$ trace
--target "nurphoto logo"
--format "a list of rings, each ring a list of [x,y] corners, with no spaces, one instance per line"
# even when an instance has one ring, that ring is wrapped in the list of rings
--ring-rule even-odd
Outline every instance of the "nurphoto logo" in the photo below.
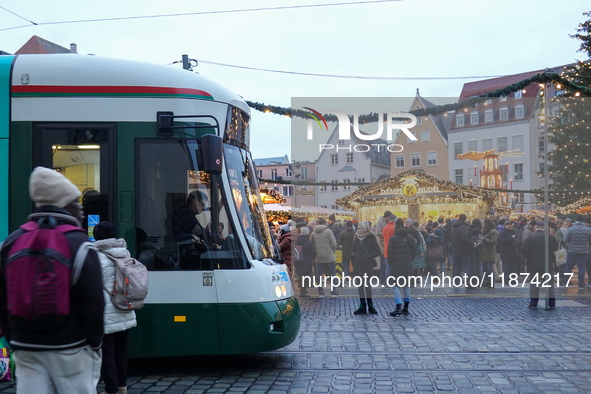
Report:
[[[359,130],[359,113],[353,113],[353,131],[356,140],[369,141],[384,140],[382,137],[385,127],[386,131],[386,141],[392,141],[399,133],[393,134],[393,130],[401,130],[411,141],[417,141],[417,138],[408,130],[418,124],[415,115],[408,113],[395,112],[388,113],[384,122],[384,113],[379,113],[377,124],[379,129],[373,134],[368,134]],[[346,146],[336,146],[333,144],[319,144],[319,151],[336,149],[336,151],[345,150],[359,152],[368,152],[372,146],[377,148],[378,152],[384,151],[395,152],[402,152],[403,146],[399,144],[393,144],[375,143],[373,144],[358,144]],[[351,124],[349,116],[343,111],[332,109],[320,110],[324,113],[330,113],[335,115],[338,120],[338,126],[339,140],[349,141],[351,138]],[[318,124],[320,130],[324,130],[328,131],[328,126],[324,117],[320,112],[308,107],[303,107],[313,113],[308,114],[312,119],[306,119],[307,129],[307,140],[313,140],[314,124]]]

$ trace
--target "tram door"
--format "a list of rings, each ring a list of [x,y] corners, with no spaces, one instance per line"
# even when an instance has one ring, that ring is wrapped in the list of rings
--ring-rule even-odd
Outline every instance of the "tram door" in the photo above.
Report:
[[[115,153],[114,148],[114,125],[93,123],[89,124],[79,123],[67,123],[55,124],[35,124],[33,128],[33,167],[40,166],[51,168],[61,173],[76,185],[82,194],[81,201],[84,208],[85,216],[82,227],[86,230],[90,229],[89,235],[92,236],[92,226],[100,221],[109,221],[114,222],[115,195],[113,173]]]

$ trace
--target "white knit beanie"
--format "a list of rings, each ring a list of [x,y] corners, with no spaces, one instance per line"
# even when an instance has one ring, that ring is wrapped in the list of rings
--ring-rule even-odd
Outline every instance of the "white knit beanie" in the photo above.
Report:
[[[29,182],[29,190],[30,196],[36,207],[51,205],[59,208],[63,208],[80,197],[81,193],[77,187],[72,182],[59,172],[43,167],[36,167],[31,174]]]

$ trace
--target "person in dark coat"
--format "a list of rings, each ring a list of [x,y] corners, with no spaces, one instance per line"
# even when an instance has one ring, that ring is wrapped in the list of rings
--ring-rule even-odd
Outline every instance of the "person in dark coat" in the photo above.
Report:
[[[397,286],[393,287],[394,296],[396,301],[396,309],[389,314],[393,317],[402,314],[408,315],[410,298],[409,276],[413,276],[414,272],[412,263],[418,253],[414,237],[409,233],[409,229],[405,227],[404,222],[400,217],[395,221],[395,228],[394,235],[388,240],[388,269],[389,267],[388,279],[389,285],[393,284],[406,283],[406,286],[402,286],[404,293],[404,309],[402,306],[401,289]]]
[[[338,222],[337,223],[335,214],[331,214],[329,217],[329,223],[328,228],[332,231],[334,235],[336,240],[338,240],[341,232],[343,231],[339,224],[342,222]]]
[[[445,254],[447,259],[446,270],[450,270],[452,266],[452,261],[451,248],[450,237],[452,226],[451,219],[447,218],[444,225],[442,226],[444,246],[445,250]],[[439,218],[442,219],[444,218]]]
[[[437,228],[426,240],[427,250],[427,259],[431,274],[436,276],[445,271],[445,251],[443,238],[443,234],[442,230]]]
[[[354,238],[351,256],[353,267],[354,284],[357,277],[360,277],[363,283],[358,289],[360,300],[360,307],[353,313],[356,315],[365,314],[369,311],[370,314],[377,314],[372,301],[372,291],[371,286],[365,286],[373,275],[374,267],[377,263],[375,258],[381,256],[381,250],[379,246],[378,241],[365,222],[360,223]]]
[[[554,277],[550,277],[548,282],[548,274],[552,275],[556,272],[555,263],[555,254],[559,245],[553,237],[548,236],[549,262],[549,268],[547,272],[545,265],[545,230],[543,221],[536,223],[536,232],[524,240],[521,251],[527,258],[529,271],[531,280],[530,285],[530,302],[528,307],[532,309],[537,308],[539,297],[539,289],[542,283],[550,284],[549,293],[549,308],[554,309],[556,305],[555,300]]]
[[[343,272],[344,276],[348,276],[351,272],[351,253],[353,246],[353,239],[355,235],[355,231],[353,228],[352,221],[347,220],[345,224],[345,228],[340,234],[338,240],[338,246],[342,246],[342,264]]]
[[[489,275],[494,273],[494,264],[496,257],[496,247],[498,235],[498,231],[493,221],[489,219],[484,220],[483,236],[481,237],[482,243],[482,252],[480,253],[480,257],[486,277],[485,283],[494,286],[490,282]]]
[[[277,240],[281,256],[284,260],[289,272],[292,273],[292,238],[293,236],[289,225],[285,224],[280,227],[278,240]]]
[[[508,280],[511,273],[516,273],[518,260],[519,259],[516,240],[517,235],[513,227],[513,222],[509,221],[504,223],[504,229],[499,233],[498,240],[498,244],[499,246],[505,280]]]
[[[461,276],[462,268],[468,277],[470,276],[470,256],[474,247],[474,242],[471,241],[469,237],[469,228],[466,224],[466,214],[460,214],[459,217],[453,225],[450,234],[451,252],[453,259],[453,276]]]
[[[297,275],[300,281],[300,296],[302,297],[309,296],[305,285],[306,281],[302,278],[307,277],[311,282],[313,277],[313,268],[315,260],[315,251],[314,246],[310,241],[310,230],[306,227],[300,227],[300,234],[297,238],[295,244],[297,246],[301,246],[302,256],[302,260],[297,262],[295,268],[297,271]]]
[[[481,277],[481,271],[480,252],[477,246],[478,245],[482,235],[482,227],[480,219],[475,218],[469,228],[469,239],[474,245],[471,251],[470,258],[470,275]]]

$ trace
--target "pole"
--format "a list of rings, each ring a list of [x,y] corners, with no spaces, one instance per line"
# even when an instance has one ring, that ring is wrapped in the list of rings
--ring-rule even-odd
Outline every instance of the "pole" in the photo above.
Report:
[[[548,129],[549,117],[548,94],[549,83],[547,81],[544,85],[544,181],[545,221],[545,272],[549,274],[549,223],[548,210],[549,206],[548,201]],[[544,309],[549,310],[549,286],[546,289],[545,305]]]

